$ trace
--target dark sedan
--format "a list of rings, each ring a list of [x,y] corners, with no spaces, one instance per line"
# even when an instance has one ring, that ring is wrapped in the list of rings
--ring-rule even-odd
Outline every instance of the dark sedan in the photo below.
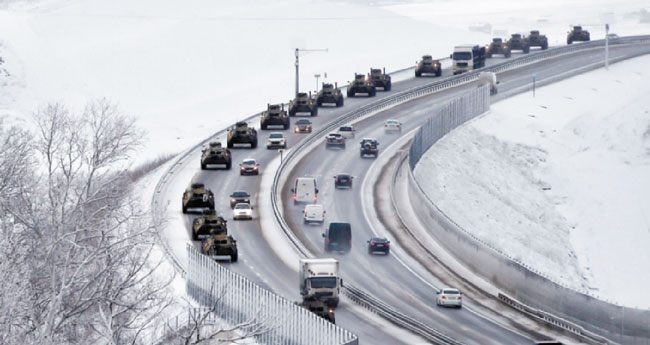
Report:
[[[344,188],[342,187],[352,188],[353,176],[343,173],[342,174],[338,174],[334,176],[335,182],[335,188]]]
[[[233,192],[230,196],[230,202],[231,210],[238,203],[245,203],[250,204],[250,195],[248,192],[242,191],[235,191],[237,192]]]
[[[380,252],[385,254],[388,255],[390,251],[390,242],[387,238],[372,237],[368,242],[367,240],[368,246],[368,254],[372,254],[376,252]]]
[[[312,122],[306,119],[301,119],[295,122],[295,133],[311,133],[312,131]]]
[[[256,161],[255,159],[249,158],[244,160],[243,160],[241,164],[240,165],[240,175],[259,175],[259,165]]]

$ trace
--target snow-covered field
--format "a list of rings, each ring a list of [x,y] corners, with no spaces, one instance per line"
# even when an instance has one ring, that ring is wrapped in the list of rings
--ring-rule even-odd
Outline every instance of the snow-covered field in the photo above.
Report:
[[[416,175],[425,190],[441,209],[464,228],[488,243],[527,264],[564,285],[626,306],[650,308],[650,298],[645,287],[650,286],[650,171],[650,76],[650,70],[640,67],[650,64],[649,55],[610,66],[609,71],[602,69],[539,89],[534,98],[528,93],[494,104],[489,112],[446,136],[427,152],[416,169]]]

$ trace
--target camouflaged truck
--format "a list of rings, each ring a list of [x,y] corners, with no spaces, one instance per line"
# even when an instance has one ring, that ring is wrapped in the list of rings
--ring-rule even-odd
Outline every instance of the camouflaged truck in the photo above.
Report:
[[[250,148],[256,148],[258,140],[257,139],[257,131],[253,127],[249,127],[247,123],[242,121],[235,124],[235,127],[231,128],[228,134],[227,140],[227,144],[228,148],[232,148],[236,144],[250,144]]]
[[[193,228],[192,238],[194,241],[201,240],[205,238],[209,237],[213,230],[220,232],[227,232],[227,221],[223,217],[217,216],[216,211],[212,209],[207,208],[203,210],[203,211],[201,216],[193,220],[192,230]]]
[[[311,96],[311,92],[307,93],[302,92],[298,93],[294,99],[290,101],[289,106],[289,116],[295,116],[299,113],[308,113],[312,116],[317,116],[318,112],[318,108],[315,99]]]
[[[423,73],[432,74],[436,76],[441,76],[442,70],[441,64],[439,60],[434,60],[431,55],[424,55],[420,61],[416,62],[415,73],[415,77],[421,77]]]
[[[571,44],[576,41],[590,41],[590,34],[587,30],[583,30],[581,26],[573,26],[573,28],[567,35],[567,44]]]
[[[376,94],[376,88],[374,84],[369,80],[369,78],[362,74],[355,74],[355,79],[349,83],[347,90],[347,97],[354,97],[358,93],[366,93],[370,97],[374,97]]]
[[[203,183],[193,183],[185,190],[183,194],[182,205],[182,212],[187,213],[189,208],[198,208],[202,209],[207,208],[214,210],[215,206],[214,200],[214,196],[213,192],[209,189],[205,187]]]
[[[335,104],[337,108],[343,106],[344,102],[344,98],[342,93],[338,87],[337,82],[333,85],[329,83],[322,83],[322,89],[318,93],[316,97],[316,101],[318,106],[323,106],[323,104]]]
[[[324,302],[320,300],[305,300],[301,303],[296,303],[296,304],[325,319],[335,325],[335,313],[334,308],[330,307]]]
[[[493,38],[492,42],[489,45],[487,49],[487,58],[491,58],[494,54],[502,54],[505,58],[509,58],[511,55],[511,51],[509,46],[500,38]]]
[[[217,260],[221,256],[229,256],[231,262],[237,262],[238,258],[238,253],[237,242],[232,236],[228,235],[227,230],[221,230],[212,228],[209,236],[202,241],[201,248],[203,254],[208,256],[213,259]]]
[[[260,121],[260,127],[262,130],[266,130],[268,126],[282,126],[284,130],[290,128],[290,119],[287,113],[284,109],[284,104],[276,104],[272,105],[267,103],[267,110],[262,113]]]
[[[208,168],[208,165],[225,165],[225,169],[230,169],[232,164],[232,159],[231,152],[227,149],[222,147],[221,142],[210,142],[207,148],[202,150],[201,161],[201,170],[204,170]]]
[[[539,31],[537,30],[532,30],[531,32],[530,30],[530,34],[528,37],[528,42],[530,47],[541,47],[542,51],[548,49],[548,40],[546,36],[547,35],[541,35]]]
[[[375,87],[382,87],[384,91],[391,91],[391,76],[385,73],[385,68],[379,69],[371,68],[370,73],[370,80]]]
[[[514,50],[521,50],[524,54],[528,54],[530,50],[530,46],[527,38],[518,33],[514,34],[512,34],[510,39],[507,41],[507,45],[508,45],[511,51]]]

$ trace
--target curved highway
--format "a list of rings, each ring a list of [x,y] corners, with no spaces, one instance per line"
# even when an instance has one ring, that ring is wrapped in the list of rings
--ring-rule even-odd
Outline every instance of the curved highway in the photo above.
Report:
[[[384,134],[382,122],[391,117],[404,123],[403,134],[420,125],[427,115],[426,109],[452,98],[476,85],[471,83],[411,101],[383,112],[356,124],[356,138],[349,141],[346,149],[325,149],[324,144],[303,158],[287,178],[288,186],[298,176],[312,176],[318,178],[320,192],[319,203],[323,203],[327,211],[326,222],[336,220],[350,222],[353,228],[353,251],[344,255],[323,253],[321,236],[324,226],[303,225],[301,211],[304,205],[294,206],[287,187],[282,194],[285,218],[293,230],[311,251],[325,257],[334,257],[340,260],[343,278],[366,290],[400,311],[421,321],[456,339],[469,344],[518,344],[533,343],[527,335],[519,333],[498,315],[474,305],[469,297],[463,309],[440,309],[435,306],[435,288],[442,285],[433,275],[416,275],[392,255],[384,256],[369,256],[366,251],[366,241],[373,232],[364,216],[359,189],[373,158],[359,158],[358,141],[363,137],[374,137],[380,141],[380,152],[401,134]],[[261,221],[256,208],[253,221],[233,221],[228,197],[233,191],[244,190],[252,194],[252,205],[257,206],[259,198],[268,197],[268,191],[260,191],[260,176],[239,176],[237,165],[246,157],[256,158],[262,170],[279,154],[276,150],[267,150],[265,145],[268,134],[273,131],[281,131],[287,136],[289,147],[308,134],[298,134],[278,128],[264,131],[258,130],[258,149],[233,148],[233,170],[199,170],[199,161],[188,161],[183,164],[195,164],[197,171],[192,181],[203,182],[215,192],[216,211],[228,220],[228,229],[238,241],[239,259],[238,263],[227,264],[228,268],[291,300],[299,300],[297,274],[278,257],[261,232]],[[530,83],[530,75],[536,73],[539,80],[602,60],[603,50],[598,49],[547,60],[499,74],[501,92]],[[397,338],[384,321],[368,317],[354,311],[358,306],[344,300],[336,312],[337,324],[356,333],[363,344],[394,344],[405,342]],[[309,118],[316,129],[337,117],[367,103],[367,98],[346,99],[343,108],[320,108],[318,117]],[[394,82],[392,92],[378,91],[375,99],[437,80],[432,78],[410,78],[401,82]],[[345,171],[355,176],[352,190],[334,190],[332,175]],[[650,52],[650,47],[626,46],[614,46],[609,49],[611,58]],[[185,217],[187,236],[189,240],[192,219],[197,216],[189,215]],[[165,201],[180,208],[181,194],[178,199]],[[504,60],[495,57],[487,63],[497,63]],[[442,77],[451,75],[449,69],[445,69]],[[259,129],[259,120],[250,123]],[[190,181],[175,181],[186,186]],[[291,127],[299,117],[293,117]],[[269,223],[276,220],[264,219]],[[225,144],[223,135],[220,140]]]

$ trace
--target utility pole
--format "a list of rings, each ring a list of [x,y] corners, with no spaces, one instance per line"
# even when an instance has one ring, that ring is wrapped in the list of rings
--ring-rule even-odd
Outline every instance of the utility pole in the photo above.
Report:
[[[608,43],[609,39],[609,24],[606,24],[605,28],[606,28],[605,50],[605,66],[606,70],[608,69],[609,51]]]
[[[314,74],[314,76],[316,79],[316,92],[318,92],[318,84],[319,86],[318,82],[321,75],[319,74]]]
[[[296,48],[295,51],[295,66],[296,70],[295,89],[296,96],[299,92],[299,56],[300,52],[328,52],[328,48],[322,49],[304,49]]]

